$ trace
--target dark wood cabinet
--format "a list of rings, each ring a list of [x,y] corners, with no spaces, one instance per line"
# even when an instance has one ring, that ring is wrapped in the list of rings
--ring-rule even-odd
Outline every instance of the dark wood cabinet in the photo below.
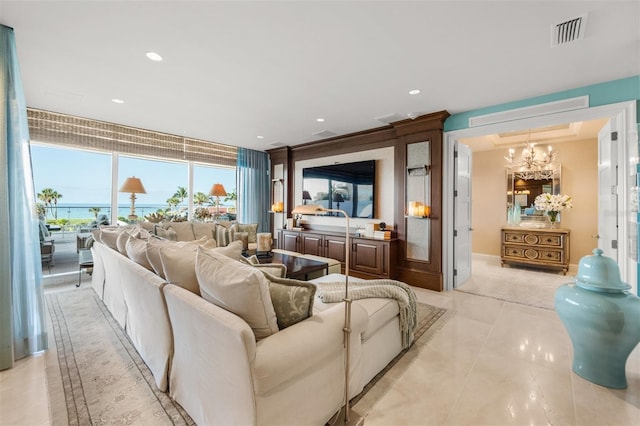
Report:
[[[300,236],[301,246],[300,252],[306,254],[310,254],[320,256],[325,256],[324,252],[323,235],[304,232],[300,232]]]
[[[363,237],[350,237],[350,275],[368,279],[384,278],[395,279],[395,261],[397,240],[379,240]],[[279,240],[283,242],[282,249],[331,258],[340,261],[343,265],[343,272],[346,259],[346,237],[338,233],[322,233],[310,231],[304,231],[282,230]]]
[[[324,240],[324,249],[325,257],[332,258],[338,260],[344,264],[345,260],[345,252],[346,238],[332,235],[325,235]]]

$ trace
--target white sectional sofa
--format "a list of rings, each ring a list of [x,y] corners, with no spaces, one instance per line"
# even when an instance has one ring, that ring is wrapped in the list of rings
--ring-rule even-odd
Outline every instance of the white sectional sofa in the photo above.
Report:
[[[166,391],[181,404],[198,425],[323,425],[342,407],[344,396],[343,303],[323,303],[314,296],[312,315],[279,330],[280,320],[270,335],[258,339],[254,323],[212,301],[207,285],[194,288],[192,280],[204,272],[195,264],[195,273],[185,266],[209,255],[214,259],[236,257],[240,252],[239,241],[224,248],[197,248],[206,243],[202,240],[184,243],[147,241],[140,238],[140,233],[133,232],[125,244],[113,244],[112,235],[101,239],[98,234],[92,249],[94,260],[92,286],[127,334],[151,371],[160,390]],[[352,311],[350,398],[356,396],[370,380],[402,350],[398,303],[393,299],[372,298],[353,301]],[[140,259],[140,246],[148,247],[163,244],[172,247],[162,248],[163,274],[154,270],[150,263]],[[246,271],[252,266],[237,260],[228,260],[236,270],[265,278],[261,271]],[[312,281],[334,281],[344,276],[329,275]],[[216,278],[218,284],[225,279]]]

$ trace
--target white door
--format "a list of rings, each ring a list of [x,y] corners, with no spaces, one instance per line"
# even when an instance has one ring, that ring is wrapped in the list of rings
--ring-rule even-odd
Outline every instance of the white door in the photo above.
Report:
[[[466,145],[456,142],[454,156],[455,181],[454,184],[454,288],[463,284],[471,275],[472,252],[471,241],[471,178],[472,156],[470,148]]]
[[[603,250],[603,255],[610,257],[618,262],[618,250],[617,248],[619,240],[618,229],[618,204],[617,159],[616,144],[612,139],[612,132],[616,132],[615,125],[615,121],[609,120],[605,126],[601,129],[598,135],[598,235],[597,247]]]

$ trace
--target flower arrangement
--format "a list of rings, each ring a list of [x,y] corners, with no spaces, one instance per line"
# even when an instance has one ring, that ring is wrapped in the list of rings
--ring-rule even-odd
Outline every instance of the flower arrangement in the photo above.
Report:
[[[567,195],[543,193],[537,196],[534,203],[537,210],[544,210],[549,217],[551,222],[555,223],[559,212],[573,208],[572,198]]]

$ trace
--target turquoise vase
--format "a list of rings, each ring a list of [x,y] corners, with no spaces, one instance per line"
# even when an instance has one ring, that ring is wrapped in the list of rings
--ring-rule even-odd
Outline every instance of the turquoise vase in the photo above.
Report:
[[[572,368],[575,373],[589,381],[606,387],[620,389],[627,387],[625,368],[627,358],[640,341],[640,299],[626,291],[632,287],[621,281],[618,266],[613,259],[601,255],[603,250],[595,249],[592,255],[581,258],[575,284],[564,284],[555,293],[555,308],[571,339],[574,351]]]

